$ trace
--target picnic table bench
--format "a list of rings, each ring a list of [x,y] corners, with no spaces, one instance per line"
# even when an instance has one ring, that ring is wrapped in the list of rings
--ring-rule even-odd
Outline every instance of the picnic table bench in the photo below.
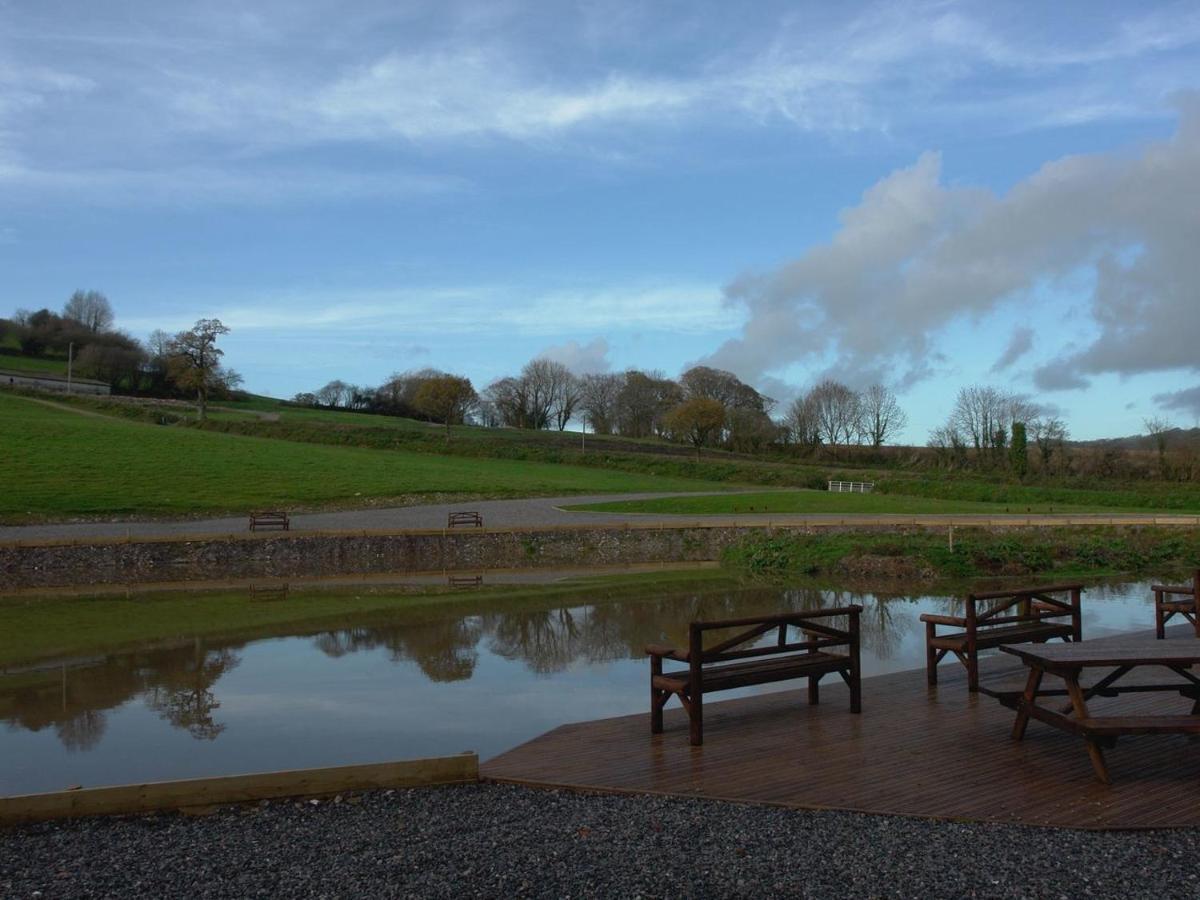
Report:
[[[467,526],[465,527],[483,527],[483,520],[481,514],[476,511],[449,512],[447,528]]]
[[[253,531],[262,530],[290,530],[290,519],[287,512],[278,510],[252,512],[249,517],[249,530]]]
[[[1157,639],[1165,639],[1165,624],[1177,613],[1192,624],[1199,639],[1200,637],[1200,569],[1193,575],[1193,584],[1185,586],[1151,585],[1154,596],[1156,632]],[[1173,599],[1179,597],[1185,599]]]
[[[808,703],[819,703],[819,681],[825,674],[838,673],[849,687],[851,712],[861,712],[861,681],[859,647],[861,605],[728,620],[690,622],[689,642],[687,651],[663,645],[646,646],[651,666],[651,733],[663,732],[663,708],[672,696],[678,697],[688,715],[690,743],[698,747],[703,741],[703,694],[712,692],[799,678],[808,678]],[[736,633],[705,649],[704,638],[707,631],[738,629]],[[745,647],[773,631],[778,633],[774,644]],[[688,664],[687,670],[663,671],[664,659]],[[845,616],[849,620],[845,629],[819,620]],[[804,640],[789,640],[788,628],[802,630]],[[845,653],[827,652],[836,647],[845,647]]]
[[[1101,783],[1110,784],[1110,779],[1102,748],[1114,745],[1117,737],[1122,735],[1175,733],[1200,735],[1200,679],[1188,670],[1200,663],[1200,643],[1184,642],[1157,643],[1146,640],[1131,639],[1125,642],[1107,641],[1033,647],[1002,646],[1001,651],[1017,656],[1029,667],[1025,688],[1017,704],[1017,714],[1012,733],[1014,740],[1023,740],[1028,720],[1032,718],[1084,738],[1096,777]],[[1116,696],[1122,692],[1174,691],[1194,701],[1189,715],[1149,715],[1093,716],[1086,702],[1095,695]],[[1164,667],[1181,677],[1183,681],[1121,685],[1120,681],[1139,668],[1149,666]],[[1045,674],[1055,675],[1064,681],[1071,704],[1061,710],[1038,704],[1038,700],[1059,693],[1040,690]],[[1112,670],[1087,690],[1080,686],[1080,675],[1087,668],[1107,668]]]
[[[937,685],[937,665],[948,653],[953,653],[967,668],[969,692],[979,691],[978,654],[980,650],[998,647],[1005,644],[1042,643],[1054,638],[1077,642],[1082,639],[1080,600],[1082,584],[1061,584],[993,592],[969,594],[965,600],[965,615],[921,614],[920,619],[926,626],[927,683],[932,686]],[[950,633],[937,634],[938,625],[960,629]],[[1053,595],[1068,594],[1067,600]]]

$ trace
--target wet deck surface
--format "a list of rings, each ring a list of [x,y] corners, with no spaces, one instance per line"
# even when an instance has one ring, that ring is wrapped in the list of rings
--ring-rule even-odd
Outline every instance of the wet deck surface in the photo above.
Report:
[[[878,813],[1072,827],[1129,828],[1200,825],[1200,742],[1180,735],[1126,736],[1105,753],[1114,784],[1106,787],[1095,780],[1083,739],[1034,721],[1022,742],[1011,740],[1014,713],[988,694],[969,695],[962,666],[943,664],[937,689],[927,688],[923,669],[864,680],[862,715],[849,713],[847,691],[841,682],[823,681],[820,706],[808,707],[804,689],[725,701],[705,699],[705,746],[689,747],[685,714],[673,704],[663,735],[650,735],[648,713],[562,726],[485,763],[481,774],[495,780],[604,791],[645,792]],[[1092,714],[1187,714],[1193,701],[1170,691],[1089,700]],[[1025,672],[1016,660],[990,657],[982,667],[984,689],[1017,686]],[[1190,625],[1169,630],[1168,641],[1195,641]],[[1160,681],[1177,681],[1178,676],[1150,671]],[[1062,683],[1047,676],[1045,688],[1059,687]]]

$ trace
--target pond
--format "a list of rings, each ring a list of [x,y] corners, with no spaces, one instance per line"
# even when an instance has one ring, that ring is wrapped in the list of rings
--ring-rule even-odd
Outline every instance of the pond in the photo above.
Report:
[[[726,618],[855,602],[863,604],[863,667],[866,676],[924,666],[921,612],[951,612],[958,607],[949,597],[866,594],[810,589],[706,587],[642,599],[506,603],[502,598],[476,599],[463,592],[447,602],[349,621],[324,631],[293,625],[247,639],[181,637],[85,658],[31,660],[0,671],[0,795],[88,786],[382,761],[476,750],[483,760],[564,723],[647,711],[648,665],[641,650],[647,642],[685,643],[687,622],[697,618]],[[1153,614],[1148,582],[1091,587],[1084,594],[1084,637],[1152,628]],[[870,685],[864,687],[864,703],[869,713]],[[796,688],[786,683],[752,690]]]

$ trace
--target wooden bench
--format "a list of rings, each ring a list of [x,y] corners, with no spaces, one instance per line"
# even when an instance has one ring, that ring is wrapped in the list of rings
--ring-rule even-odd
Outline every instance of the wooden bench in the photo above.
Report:
[[[703,740],[703,695],[707,693],[798,678],[808,678],[808,703],[819,703],[819,681],[825,674],[838,673],[850,688],[850,711],[860,713],[861,702],[859,642],[861,605],[742,619],[690,623],[688,651],[660,645],[646,646],[651,666],[651,733],[663,732],[663,708],[672,696],[678,697],[689,716],[691,745],[700,746]],[[738,629],[736,633],[705,649],[704,638],[706,631]],[[772,645],[746,647],[774,630],[778,635]],[[688,669],[664,672],[664,659],[688,664]],[[849,624],[845,629],[817,620],[845,616]],[[788,639],[788,628],[801,629],[804,640]],[[845,653],[826,652],[835,647],[845,647]]]
[[[1200,637],[1200,569],[1194,573],[1192,586],[1182,586],[1153,585],[1156,631],[1157,639],[1165,639],[1165,624],[1175,615],[1180,615],[1192,624],[1199,639]],[[1172,599],[1177,597],[1184,597],[1187,599]]]
[[[1064,584],[968,595],[965,601],[965,616],[924,614],[919,617],[926,627],[927,682],[932,686],[937,685],[937,665],[948,653],[952,653],[967,667],[969,692],[979,692],[978,651],[1005,645],[1044,642],[1054,638],[1077,642],[1082,639],[1080,601],[1082,584]],[[951,633],[937,634],[938,625],[961,629]],[[1054,594],[1068,594],[1070,599],[1062,599]],[[1069,617],[1069,622],[1056,620]]]
[[[483,527],[483,520],[481,514],[476,511],[461,511],[459,512],[450,512],[448,516],[448,523],[447,527],[451,528],[456,527]]]
[[[449,575],[447,581],[448,585],[455,588],[474,587],[482,586],[484,580],[482,574],[474,574],[472,575]]]
[[[274,510],[252,512],[249,517],[249,530],[253,531],[262,530],[281,530],[286,531],[290,530],[290,522],[289,515],[283,511]]]

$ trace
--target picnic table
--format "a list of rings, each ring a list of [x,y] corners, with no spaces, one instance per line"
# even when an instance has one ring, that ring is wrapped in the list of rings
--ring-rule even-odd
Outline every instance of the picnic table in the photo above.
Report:
[[[1110,780],[1102,748],[1113,746],[1118,736],[1140,734],[1200,734],[1200,679],[1189,670],[1200,663],[1200,641],[1154,642],[1132,638],[1126,641],[1087,642],[1049,645],[1001,646],[1000,651],[1019,657],[1029,669],[1025,688],[1016,705],[1017,714],[1012,733],[1013,739],[1022,740],[1029,720],[1033,718],[1084,738],[1096,777],[1107,785]],[[1190,715],[1149,715],[1093,716],[1086,702],[1094,696],[1116,696],[1122,692],[1174,691],[1194,701]],[[1060,710],[1038,703],[1039,699],[1062,695],[1062,691],[1041,691],[1041,682],[1047,673],[1063,679],[1070,704]],[[1181,681],[1159,682],[1136,678],[1136,683],[1120,683],[1138,669],[1152,666],[1166,668],[1180,677]],[[1084,669],[1112,669],[1087,689],[1080,686],[1080,677]]]

